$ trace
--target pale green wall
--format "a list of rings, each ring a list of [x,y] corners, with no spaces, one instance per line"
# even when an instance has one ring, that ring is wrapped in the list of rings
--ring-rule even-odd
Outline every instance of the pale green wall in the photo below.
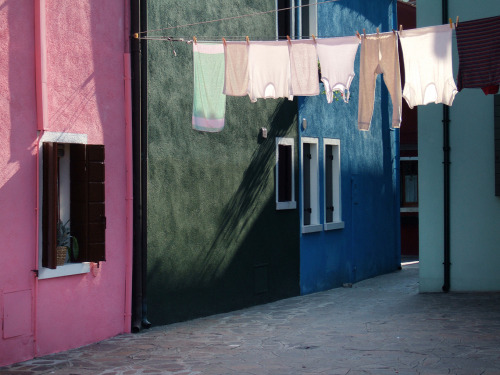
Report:
[[[451,233],[451,291],[473,291],[500,290],[500,273],[497,268],[500,264],[500,198],[494,195],[493,95],[485,96],[481,89],[465,89],[458,93],[450,110],[450,125],[451,167],[450,171]],[[420,292],[440,292],[443,282],[443,194],[442,105],[430,104],[419,108],[419,188],[420,200],[419,204],[420,228]],[[449,0],[449,16],[455,21],[457,15],[461,21],[500,15],[500,4],[499,0],[469,2]],[[441,2],[436,0],[419,0],[417,8],[417,27],[441,24]],[[454,35],[453,40],[454,75],[456,80],[458,65],[458,57],[456,49],[456,40]]]

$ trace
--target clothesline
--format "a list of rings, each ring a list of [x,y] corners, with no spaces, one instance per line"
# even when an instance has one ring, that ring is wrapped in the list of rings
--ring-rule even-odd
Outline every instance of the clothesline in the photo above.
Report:
[[[145,37],[141,37],[138,39],[145,40],[154,40],[165,41],[193,43],[193,36],[147,36]],[[245,40],[246,36],[225,36],[220,37],[208,36],[196,36],[198,42],[205,43],[221,43],[223,38],[229,41],[238,41]],[[312,35],[304,35],[302,36],[296,36],[291,39],[295,40],[307,40],[312,39]],[[258,37],[254,37],[249,39],[252,41],[270,41],[270,38]],[[287,40],[287,35],[281,35],[272,40]],[[337,36],[333,36],[315,35],[316,38],[333,38]]]
[[[354,64],[359,45],[361,46],[359,74],[358,129],[369,130],[373,111],[376,76],[382,74],[393,103],[392,127],[397,128],[401,122],[402,98],[406,100],[410,108],[431,103],[441,103],[451,106],[458,91],[466,87],[483,89],[485,95],[498,92],[500,81],[500,63],[497,58],[500,54],[500,16],[484,19],[462,22],[459,27],[450,20],[449,24],[388,32],[369,34],[357,35],[309,40],[277,40],[260,42],[226,43],[209,44],[197,42],[194,37],[193,54],[195,81],[195,98],[193,108],[193,129],[214,132],[223,129],[225,96],[249,96],[253,103],[259,98],[275,98],[284,97],[292,100],[294,96],[315,96],[319,94],[318,73],[319,66],[327,102],[331,104],[333,91],[341,91],[345,103],[349,102],[349,88],[355,75]],[[455,83],[452,66],[452,33],[455,25],[459,58],[458,87]],[[398,39],[401,45],[405,69],[405,87],[401,89],[398,52]],[[207,79],[216,77],[219,81],[209,84]],[[216,103],[220,111],[214,111]],[[216,69],[215,56],[218,62]]]
[[[307,7],[320,5],[328,3],[337,2],[342,0],[325,0],[325,1],[302,5],[284,8],[247,14],[218,19],[198,22],[194,23],[172,26],[164,28],[157,29],[153,29],[139,32],[137,35],[158,31],[162,31],[174,29],[179,28],[199,25],[230,20],[267,14],[271,13],[275,13],[283,11],[288,10]]]
[[[248,42],[248,36],[221,36],[217,40],[215,36],[192,36],[187,37],[183,36],[182,37],[176,36],[147,36],[139,37],[138,32],[134,37],[144,40],[152,40],[176,42],[184,42],[189,44],[198,41],[208,43],[217,43],[225,40],[236,41],[247,38]],[[294,36],[291,40],[299,40],[321,38],[334,38],[338,36],[310,35],[305,35],[301,36]],[[450,17],[449,20],[450,28],[458,27],[459,18],[457,15],[455,24]],[[290,39],[289,35],[278,35],[274,40],[279,40]],[[268,38],[257,37],[251,39],[258,41],[269,41]],[[367,35],[375,35],[379,33],[379,28],[377,28],[377,32]],[[400,25],[399,33],[403,31],[403,26]],[[367,36],[365,29],[362,29],[364,35]],[[360,37],[359,31],[356,31],[356,35]],[[340,0],[331,0],[335,2]],[[392,30],[393,32],[397,32],[396,30]]]

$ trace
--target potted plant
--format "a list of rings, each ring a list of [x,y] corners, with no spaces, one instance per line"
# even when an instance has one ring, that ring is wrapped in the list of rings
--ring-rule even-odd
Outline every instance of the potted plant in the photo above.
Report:
[[[72,236],[71,237],[71,246],[69,249],[69,254],[70,262],[77,262],[78,257],[79,253],[79,247],[78,242],[76,237]]]
[[[57,224],[57,244],[56,248],[57,260],[57,266],[63,265],[65,264],[69,246],[70,246],[71,237],[68,222],[69,224],[69,220],[64,224],[60,219]]]

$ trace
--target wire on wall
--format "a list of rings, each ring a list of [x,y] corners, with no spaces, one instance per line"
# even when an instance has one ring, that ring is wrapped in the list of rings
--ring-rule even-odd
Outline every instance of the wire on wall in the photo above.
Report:
[[[154,40],[187,41],[182,38],[177,38],[146,36],[140,36],[143,34],[154,32],[170,30],[180,28],[212,23],[230,20],[267,14],[271,13],[275,13],[288,10],[307,7],[320,5],[328,3],[337,2],[341,0],[327,0],[319,2],[310,4],[301,5],[278,9],[247,14],[212,20],[198,22],[173,26],[168,27],[164,28],[142,31],[133,35],[136,38]],[[235,38],[240,38],[238,37],[232,37]]]

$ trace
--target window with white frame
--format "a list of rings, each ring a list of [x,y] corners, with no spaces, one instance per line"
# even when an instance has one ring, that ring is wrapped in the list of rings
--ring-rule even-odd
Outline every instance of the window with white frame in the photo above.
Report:
[[[276,0],[277,10],[284,9],[277,12],[277,29],[278,39],[286,39],[286,36],[290,36],[293,39],[303,39],[311,38],[312,35],[317,35],[317,0]]]
[[[301,165],[302,187],[302,233],[321,231],[323,228],[320,223],[319,182],[318,153],[318,139],[316,138],[303,137],[301,140]]]
[[[276,210],[296,209],[294,175],[294,138],[287,138],[277,137],[276,142]]]
[[[40,184],[41,222],[39,279],[89,272],[88,262],[99,262],[105,260],[105,229],[106,225],[104,189],[104,145],[88,145],[86,135],[76,134],[46,132],[41,140],[40,149]]]
[[[344,227],[341,214],[341,195],[340,172],[340,139],[324,139],[324,206],[324,229],[326,230],[339,229]]]
[[[401,157],[400,160],[400,197],[401,201],[400,204],[402,212],[414,212],[418,211],[418,158],[414,157]]]

